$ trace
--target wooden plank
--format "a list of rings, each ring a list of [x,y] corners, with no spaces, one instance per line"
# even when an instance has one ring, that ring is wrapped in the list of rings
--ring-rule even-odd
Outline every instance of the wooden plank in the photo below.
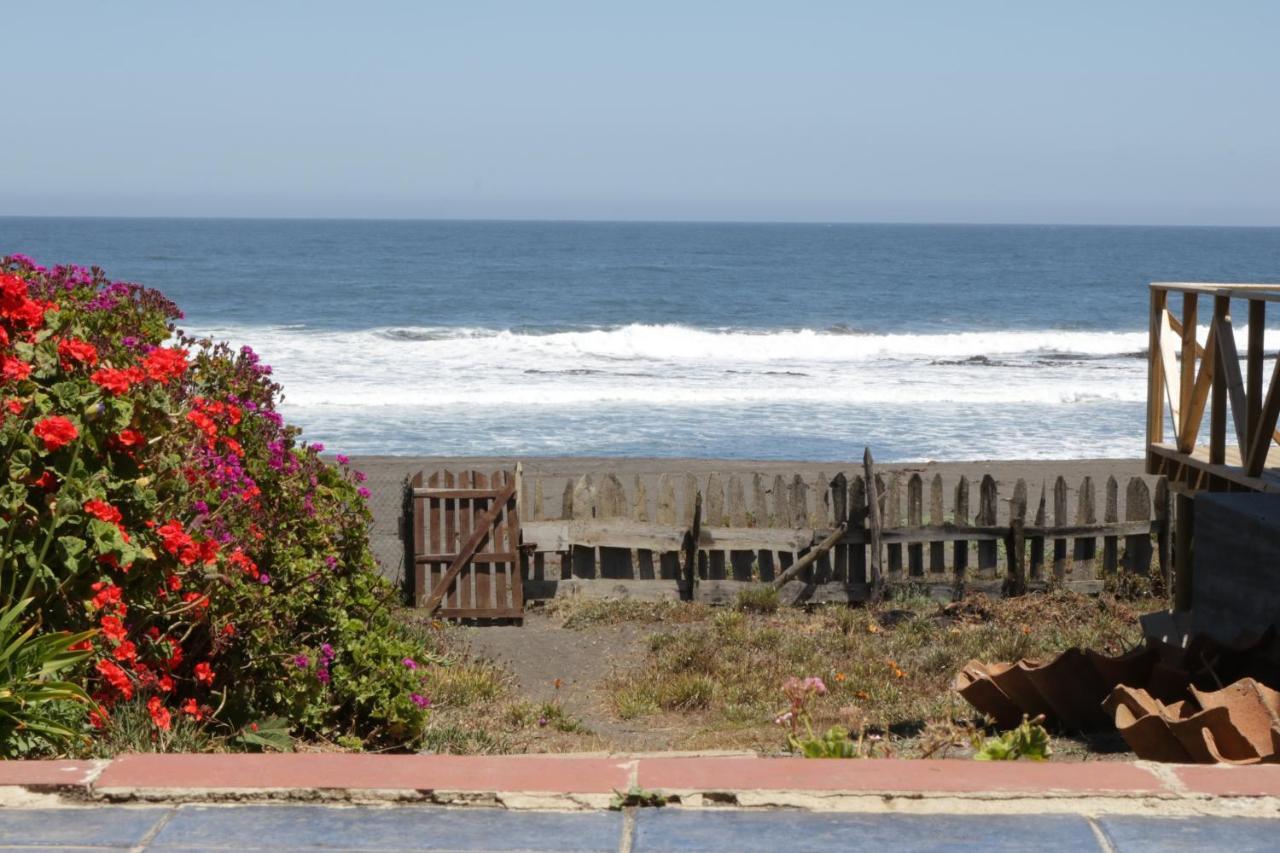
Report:
[[[1195,369],[1197,344],[1196,339],[1198,304],[1198,294],[1187,292],[1182,295],[1182,320],[1180,377],[1178,395],[1179,407],[1182,417],[1178,424],[1177,435],[1179,444],[1186,441],[1185,431],[1190,408],[1193,402],[1194,389],[1196,384]]]
[[[1073,563],[1072,572],[1079,579],[1094,577],[1096,573],[1094,566],[1097,554],[1097,539],[1092,535],[1075,537],[1073,547]],[[1092,477],[1086,475],[1082,480],[1077,499],[1076,526],[1091,526],[1097,523],[1096,502],[1096,491]]]
[[[462,587],[462,592],[466,601],[464,607],[479,609],[489,609],[493,607],[491,592],[487,570],[488,566],[479,566],[468,559],[458,577],[458,582]],[[478,530],[480,515],[487,507],[488,502],[472,498],[467,501],[470,531]],[[486,538],[492,543],[496,532],[494,528],[504,508],[495,501],[493,518]],[[472,485],[481,489],[488,488],[488,476],[481,473],[472,471]]]
[[[619,518],[628,516],[625,491],[618,477],[612,472],[602,477],[595,491],[595,518]]]
[[[1199,372],[1195,376],[1183,414],[1183,420],[1179,439],[1179,447],[1188,453],[1194,447],[1208,402],[1214,375],[1215,357],[1206,356],[1201,362]],[[1216,352],[1216,345],[1214,341],[1214,327],[1211,325],[1206,342],[1206,351]]]
[[[404,539],[404,549],[403,562],[406,584],[405,591],[405,599],[410,606],[417,607],[421,596],[427,591],[427,582],[426,571],[418,567],[415,554],[425,552],[427,532],[425,528],[426,506],[427,502],[414,497],[413,489],[423,485],[424,479],[423,473],[420,469],[406,482],[404,516],[407,529],[403,531]]]
[[[953,546],[953,566],[958,597],[963,595],[969,559],[969,542],[965,539],[956,539]],[[954,523],[956,527],[962,529],[968,527],[970,523],[969,494],[969,484],[966,476],[961,476],[957,484],[955,492]]]
[[[788,493],[788,503],[789,527],[801,527],[806,524],[808,517],[808,486],[800,475],[796,474],[791,482]]]
[[[1065,478],[1060,476],[1055,479],[1054,496],[1054,523],[1055,529],[1065,527],[1067,523],[1068,507],[1067,488]],[[1064,581],[1068,570],[1067,549],[1067,539],[1058,536],[1053,542],[1053,569],[1055,581],[1060,582]]]
[[[674,481],[671,475],[663,473],[659,478],[654,521],[658,524],[664,526],[674,526],[677,522],[677,510]]]
[[[1142,477],[1132,477],[1127,485],[1125,503],[1125,518],[1129,521],[1151,521],[1151,501],[1149,489]],[[1127,571],[1145,575],[1149,573],[1152,553],[1150,534],[1142,535],[1131,535],[1126,538],[1126,552],[1125,567]]]
[[[942,478],[940,474],[935,474],[931,481],[930,490],[930,501],[929,520],[931,525],[936,526],[946,523],[944,511],[944,503]],[[929,565],[930,572],[937,575],[945,574],[946,568],[946,548],[945,543],[939,541],[930,544]]]
[[[1229,297],[1214,297],[1214,313],[1210,326],[1210,338],[1207,342],[1205,358],[1213,360],[1214,368],[1211,390],[1210,419],[1210,460],[1216,464],[1223,464],[1225,459],[1227,388],[1222,361],[1222,349],[1215,339],[1223,327],[1234,337],[1231,327]]]
[[[523,618],[524,597],[523,592],[523,572],[518,558],[511,563],[507,579],[507,584],[510,607],[521,614],[520,618]],[[509,506],[508,515],[508,546],[513,549],[519,548],[522,543],[522,536],[520,524],[521,510],[519,502],[514,502]],[[514,472],[514,477],[518,486],[523,480],[523,462],[517,461]]]
[[[1157,479],[1154,495],[1154,524],[1157,540],[1156,550],[1159,570],[1165,581],[1166,589],[1174,589],[1176,585],[1171,560],[1172,534],[1173,530],[1172,495],[1165,477]]]
[[[443,576],[439,584],[432,594],[426,606],[429,611],[434,610],[440,603],[444,596],[444,587],[452,582],[470,558],[489,537],[491,531],[490,527],[501,508],[514,494],[516,485],[513,480],[505,486],[495,502],[475,519],[476,525],[459,551],[458,555]],[[468,606],[469,602],[460,600],[457,606],[464,609]]]
[[[1181,403],[1177,357],[1179,335],[1174,330],[1174,321],[1167,309],[1164,313],[1164,323],[1160,331],[1158,349],[1161,365],[1161,371],[1164,377],[1164,389],[1168,396],[1171,425],[1176,443],[1179,439]]]
[[[507,568],[521,559],[516,551],[517,543],[508,539],[507,530],[508,515],[512,506],[522,498],[521,489],[523,483],[516,483],[516,490],[498,515],[493,534],[488,540],[491,547],[507,556],[506,560],[495,561],[491,566],[475,566],[477,570],[488,569],[490,591],[494,607],[510,607],[511,603],[507,596]],[[490,489],[507,484],[507,471],[495,471],[489,477]],[[476,602],[485,602],[485,597],[481,595],[479,585],[476,586]],[[471,557],[472,566],[476,565],[475,557]]]
[[[718,474],[713,472],[708,477],[704,492],[703,521],[705,525],[718,527],[727,526],[725,494],[722,479]]]
[[[1025,559],[1025,525],[1027,509],[1027,487],[1025,481],[1021,478],[1016,481],[1013,496],[1010,503],[1010,532],[1006,543],[1007,559],[1007,568],[1005,589],[1008,594],[1019,595],[1027,590],[1027,581]]]
[[[883,519],[884,528],[897,528],[902,526],[902,515],[901,511],[902,495],[901,475],[896,472],[890,475],[886,497],[886,509]],[[892,580],[899,580],[903,572],[903,547],[899,544],[888,544],[886,548],[886,557],[888,577]]]
[[[1164,441],[1163,415],[1164,411],[1164,392],[1163,361],[1161,357],[1160,341],[1163,335],[1164,320],[1167,302],[1167,290],[1153,284],[1150,290],[1149,323],[1147,417],[1146,432],[1146,442],[1148,446]]]
[[[923,525],[923,480],[919,473],[913,473],[907,483],[907,525],[913,527],[919,527]],[[908,545],[907,550],[908,574],[913,577],[922,577],[924,573],[924,546],[920,543]]]
[[[770,526],[770,514],[768,508],[768,491],[765,485],[763,474],[755,473],[752,477],[752,485],[751,522],[750,527]]]
[[[988,474],[982,478],[979,491],[979,510],[977,520],[977,526],[995,527],[997,523],[998,501],[998,491],[996,481]],[[998,544],[995,540],[980,541],[977,548],[978,554],[978,575],[983,578],[995,578],[997,573]]]
[[[848,484],[846,475],[841,472],[831,479],[829,487],[832,521],[835,526],[843,525],[847,528],[849,522],[848,503]],[[841,542],[831,552],[831,567],[829,572],[821,576],[821,582],[836,581],[846,581],[848,577],[848,554],[850,547],[847,543]]]
[[[864,478],[860,475],[854,477],[850,485],[849,508],[849,530],[854,531],[861,531],[866,534],[869,513],[866,497],[866,488]],[[848,557],[849,561],[848,580],[852,583],[866,584],[867,580],[867,558],[866,547],[859,545],[849,545]]]
[[[580,476],[574,483],[572,497],[572,518],[581,519],[593,517],[596,507],[596,502],[595,498],[596,492],[591,474]]]
[[[439,488],[427,487],[420,489],[415,489],[415,497],[449,499],[463,499],[476,500],[491,499],[494,495],[494,490],[489,488]]]
[[[519,554],[514,551],[490,552],[478,552],[472,556],[471,562],[480,563],[500,563],[514,561]],[[445,564],[446,566],[456,558],[456,553],[425,553],[416,556],[415,559],[418,564]]]
[[[1248,409],[1243,381],[1239,364],[1240,360],[1232,327],[1223,320],[1215,319],[1216,331],[1215,337],[1219,356],[1218,362],[1222,370],[1222,381],[1226,387],[1226,392],[1230,405],[1238,448],[1248,447]]]
[[[1043,535],[1034,535],[1029,533],[1030,541],[1029,582],[1042,580],[1044,576],[1046,542]],[[1033,523],[1036,528],[1043,528],[1046,524],[1046,491],[1047,485],[1042,479],[1042,486]]]
[[[1280,356],[1275,361],[1271,380],[1257,420],[1251,421],[1249,454],[1246,459],[1246,475],[1253,477],[1260,476],[1266,464],[1267,457],[1273,441],[1277,423],[1280,418]]]
[[[570,519],[574,517],[574,503],[575,483],[571,478],[565,485],[562,495],[561,510],[560,518],[565,519]]]
[[[879,485],[874,472],[874,461],[869,447],[864,449],[864,471],[867,494],[868,516],[868,539],[870,586],[870,601],[879,602],[883,598],[885,580],[882,568],[880,534],[882,526],[880,512]]]
[[[1241,448],[1253,446],[1256,438],[1255,429],[1260,419],[1262,408],[1262,392],[1264,360],[1266,302],[1252,299],[1248,303],[1247,349],[1246,354],[1246,419],[1247,429],[1245,441],[1241,443]]]
[[[790,506],[788,500],[786,483],[781,475],[776,475],[774,479],[771,494],[771,516],[769,526],[784,527],[791,527],[790,516]]]
[[[441,551],[456,553],[460,550],[461,542],[458,535],[458,501],[454,499],[442,499],[440,503],[444,514],[444,524]],[[432,586],[431,595],[438,589],[442,590],[442,604],[456,603],[456,596],[451,589],[449,584],[440,582],[448,568],[444,566],[435,575],[435,580]],[[442,473],[441,486],[448,487],[455,485],[456,478],[453,472],[447,470]]]
[[[741,476],[735,473],[731,475],[728,481],[728,516],[727,525],[735,527],[748,527],[748,512],[745,487]]]
[[[533,501],[532,505],[525,508],[525,514],[532,520],[542,519],[544,516],[544,488],[542,476],[534,479],[533,494]]]
[[[1119,521],[1118,506],[1118,482],[1114,476],[1109,476],[1106,485],[1104,523],[1115,523]],[[1103,544],[1103,568],[1104,574],[1111,575],[1118,569],[1118,535],[1109,535],[1104,537]]]
[[[648,522],[649,520],[647,488],[643,479],[640,475],[636,473],[634,480],[632,507],[630,517],[637,522]]]
[[[684,545],[685,561],[682,583],[684,592],[682,597],[692,599],[696,585],[697,575],[697,568],[698,542],[701,530],[702,504],[702,493],[695,493],[693,505],[693,514],[689,532],[686,536]]]

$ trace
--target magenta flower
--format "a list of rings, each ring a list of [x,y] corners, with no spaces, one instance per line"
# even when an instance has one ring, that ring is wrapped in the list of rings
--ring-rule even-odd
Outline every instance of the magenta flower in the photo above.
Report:
[[[410,696],[411,701],[420,708],[425,709],[430,707],[431,703],[430,699],[415,693]]]
[[[406,658],[401,662],[405,667],[411,670],[415,670],[418,668],[418,664],[411,658]]]

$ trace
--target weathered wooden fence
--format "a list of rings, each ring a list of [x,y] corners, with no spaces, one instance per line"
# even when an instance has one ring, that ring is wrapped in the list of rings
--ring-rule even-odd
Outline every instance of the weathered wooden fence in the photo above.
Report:
[[[786,602],[857,601],[867,599],[878,576],[885,585],[919,585],[947,597],[966,589],[996,594],[1055,585],[1083,592],[1099,592],[1107,574],[1119,571],[1148,572],[1155,557],[1167,573],[1171,526],[1169,493],[1162,479],[1135,477],[1123,484],[1112,477],[1098,484],[1089,477],[1070,483],[1063,476],[1031,486],[1019,479],[1003,494],[992,475],[975,480],[960,476],[945,488],[942,475],[896,472],[875,475],[873,488],[862,473],[821,475],[814,479],[753,474],[635,477],[626,485],[614,474],[581,477],[546,495],[541,477],[525,477],[520,501],[523,520],[522,572],[527,599],[574,593],[658,598],[683,596],[712,601],[731,600],[745,585],[772,582],[826,539],[835,542],[781,588]],[[878,513],[872,513],[867,497],[876,494]]]

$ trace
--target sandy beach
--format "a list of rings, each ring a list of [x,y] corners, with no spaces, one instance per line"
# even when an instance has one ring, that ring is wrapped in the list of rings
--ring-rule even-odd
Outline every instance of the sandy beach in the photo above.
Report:
[[[692,474],[702,480],[714,472],[722,477],[760,473],[771,479],[778,474],[789,480],[797,474],[811,484],[843,472],[849,477],[862,471],[861,460],[793,461],[761,461],[722,459],[547,456],[543,457],[358,456],[351,459],[352,466],[367,473],[374,519],[371,541],[383,573],[394,580],[402,576],[402,546],[398,532],[403,480],[418,471],[451,470],[493,471],[512,468],[518,460],[523,462],[525,477],[542,479],[545,515],[558,515],[565,484],[587,474],[597,479],[613,473],[629,490],[638,477],[651,497],[655,493],[659,476]],[[1041,482],[1051,485],[1058,476],[1066,477],[1070,500],[1074,501],[1076,489],[1086,475],[1100,487],[1112,475],[1123,484],[1128,478],[1144,474],[1142,459],[1001,460],[890,463],[876,468],[885,475],[918,473],[927,480],[941,474],[948,495],[962,475],[974,482],[989,474],[997,481],[1002,497],[1010,494],[1018,478],[1026,480],[1032,501],[1036,500]]]

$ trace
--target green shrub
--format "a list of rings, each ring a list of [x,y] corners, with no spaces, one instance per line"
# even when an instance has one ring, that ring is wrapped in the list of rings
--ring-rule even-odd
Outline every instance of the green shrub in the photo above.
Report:
[[[45,269],[22,257],[0,260],[0,441],[7,463],[0,489],[0,608],[30,596],[45,631],[98,631],[76,677],[102,707],[89,718],[105,732],[114,713],[141,701],[157,731],[172,733],[181,718],[227,739],[279,715],[290,721],[294,735],[330,740],[343,738],[378,748],[413,747],[421,736],[430,703],[423,681],[433,661],[391,615],[398,594],[377,574],[368,543],[368,492],[344,458],[330,466],[275,411],[280,390],[253,351],[184,336],[175,330],[179,309],[154,290],[108,281],[100,271],[73,267]]]

